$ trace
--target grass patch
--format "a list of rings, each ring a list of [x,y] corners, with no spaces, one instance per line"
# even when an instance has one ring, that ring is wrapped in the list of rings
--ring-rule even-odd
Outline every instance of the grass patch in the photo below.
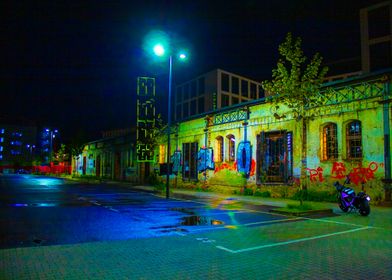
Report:
[[[282,211],[290,213],[293,213],[306,212],[314,210],[324,210],[326,209],[325,206],[313,204],[312,203],[304,202],[302,205],[298,203],[288,203],[286,207],[278,208],[276,210]]]

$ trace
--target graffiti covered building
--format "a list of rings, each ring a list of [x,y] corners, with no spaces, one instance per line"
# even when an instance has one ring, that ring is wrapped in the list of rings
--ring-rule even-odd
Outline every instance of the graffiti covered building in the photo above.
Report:
[[[104,138],[94,141],[85,144],[82,153],[72,158],[73,175],[82,175],[93,176],[98,178],[120,180],[130,181],[133,182],[138,180],[138,167],[136,163],[135,142],[135,129],[122,129],[102,133]]]
[[[300,122],[286,106],[273,104],[270,97],[239,104],[226,108],[206,113],[176,124],[172,129],[170,153],[172,157],[173,170],[183,181],[202,180],[212,183],[257,185],[274,184],[291,184],[303,179],[309,184],[317,184],[331,179],[335,180],[344,178],[349,174],[355,184],[372,180],[390,179],[391,160],[390,155],[391,144],[389,140],[391,123],[390,117],[391,71],[383,71],[324,84],[317,97],[322,100],[323,106],[309,108],[306,112],[306,150],[302,151],[301,138],[302,128]],[[165,164],[166,154],[166,139],[163,135],[156,153],[159,153],[157,164]],[[301,176],[301,169],[306,171],[306,177]]]

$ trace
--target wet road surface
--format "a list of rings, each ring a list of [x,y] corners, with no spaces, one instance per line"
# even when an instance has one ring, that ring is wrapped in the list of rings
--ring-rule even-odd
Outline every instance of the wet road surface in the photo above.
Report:
[[[190,201],[186,196],[182,199],[165,199],[149,193],[134,191],[128,188],[110,184],[86,184],[70,183],[60,179],[41,176],[27,175],[1,175],[0,180],[0,223],[1,229],[0,248],[8,248],[80,243],[84,242],[156,237],[171,235],[185,235],[214,230],[222,230],[235,227],[247,227],[267,225],[272,223],[297,221],[298,219],[269,214],[267,206],[255,206],[249,207],[233,199],[220,200],[208,198]]]

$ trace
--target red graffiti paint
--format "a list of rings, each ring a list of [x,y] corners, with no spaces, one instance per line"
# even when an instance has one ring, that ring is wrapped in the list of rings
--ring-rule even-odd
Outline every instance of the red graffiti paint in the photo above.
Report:
[[[310,181],[315,182],[320,181],[318,182],[322,182],[324,181],[323,174],[323,168],[319,167],[315,169],[311,169],[307,168],[305,169],[309,171]]]
[[[233,171],[237,171],[237,161],[236,161],[232,163],[230,163],[224,162],[218,165],[219,164],[214,165],[216,166],[214,172],[215,173],[219,172],[220,171],[225,169]],[[256,163],[254,159],[251,160],[251,165],[250,176],[251,176],[255,175],[256,165]]]
[[[351,171],[349,175],[351,182],[352,182],[356,185],[358,185],[362,183],[365,183],[375,178],[374,175],[378,168],[378,164],[375,162],[371,162],[368,167],[362,167],[361,164],[356,168],[355,168]]]
[[[251,164],[250,176],[251,176],[255,175],[256,163],[254,159],[252,159]]]
[[[337,179],[342,179],[346,177],[346,168],[344,164],[345,163],[339,162],[334,162],[333,165],[331,173],[331,177]]]
[[[220,171],[225,169],[230,170],[237,170],[237,163],[235,162],[232,164],[226,163],[228,162],[224,162],[219,165],[217,163],[214,171],[214,173],[216,173]]]

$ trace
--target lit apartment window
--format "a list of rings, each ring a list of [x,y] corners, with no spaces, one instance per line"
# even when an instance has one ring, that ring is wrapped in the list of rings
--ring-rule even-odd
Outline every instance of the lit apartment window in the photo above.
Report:
[[[323,139],[323,160],[337,159],[338,157],[338,152],[337,131],[337,126],[335,123],[331,123],[326,125],[323,127],[323,135],[322,133]]]
[[[347,157],[350,159],[357,159],[362,158],[362,141],[361,126],[361,122],[357,120],[351,122],[347,124],[346,129],[346,139]]]
[[[5,129],[3,128],[1,129],[0,130],[0,134],[4,134],[5,133]]]
[[[223,160],[223,156],[224,148],[223,150],[224,140],[222,136],[218,136],[215,141],[215,148],[216,152],[215,155],[215,162],[222,162]]]
[[[159,163],[162,164],[166,162],[166,149],[165,145],[160,145],[159,148]]]
[[[2,137],[0,137],[0,143],[4,142],[4,138]]]
[[[234,162],[235,160],[235,138],[232,134],[226,136],[226,137],[228,140],[228,157],[228,161],[230,162]]]
[[[3,150],[3,146],[0,146],[0,152],[4,151]]]
[[[0,160],[4,159],[3,158],[3,155],[0,154]]]

